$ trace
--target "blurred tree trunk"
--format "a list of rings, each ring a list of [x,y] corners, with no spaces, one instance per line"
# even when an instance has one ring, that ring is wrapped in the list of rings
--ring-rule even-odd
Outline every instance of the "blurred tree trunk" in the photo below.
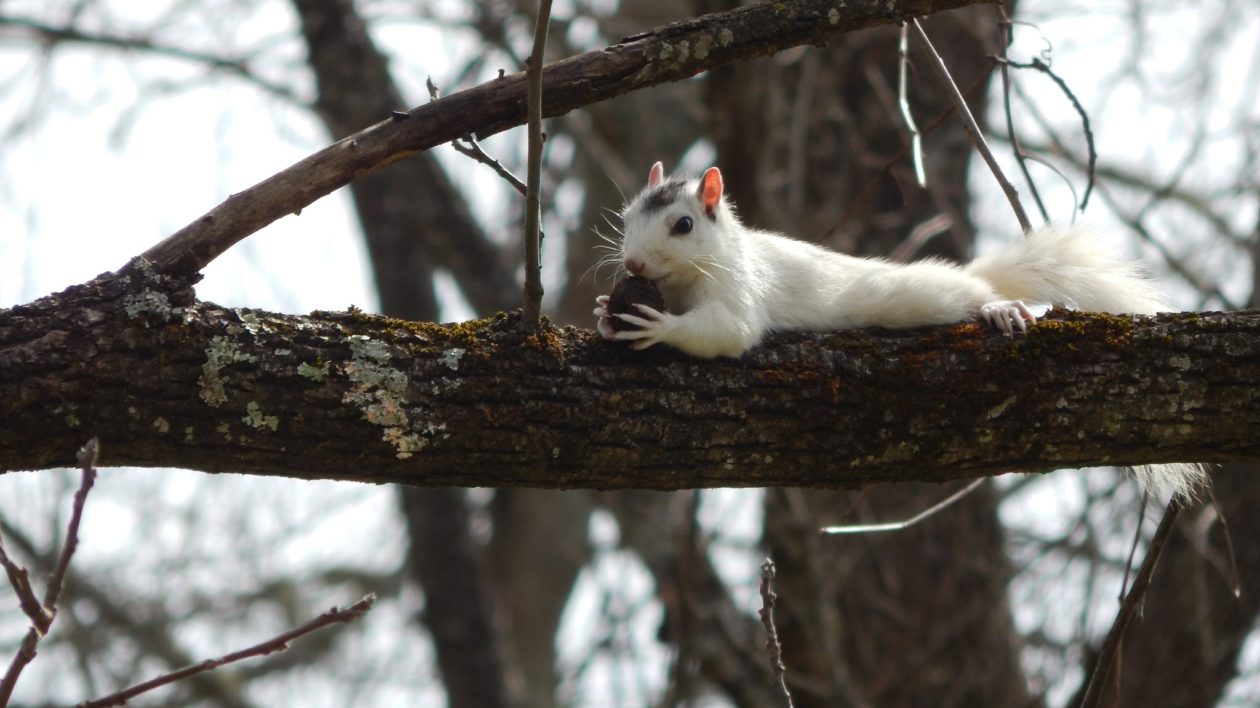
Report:
[[[1011,621],[1006,585],[1013,572],[1006,555],[995,493],[984,487],[919,528],[886,535],[819,539],[816,529],[826,524],[906,518],[940,500],[949,490],[934,485],[897,485],[856,493],[771,489],[766,492],[765,545],[779,564],[780,630],[789,680],[797,683],[797,706],[873,705],[1000,706],[1032,705],[1020,663],[1020,640]],[[972,150],[958,120],[954,116],[924,140],[928,188],[916,185],[910,153],[898,158],[910,137],[898,107],[898,30],[882,28],[849,35],[823,49],[803,48],[762,61],[737,64],[714,71],[708,85],[713,112],[713,133],[728,188],[746,221],[831,245],[854,254],[889,255],[919,226],[941,214],[947,219],[934,229],[950,235],[931,239],[918,254],[968,258],[972,241],[966,185]],[[924,22],[963,91],[979,80],[981,88],[969,95],[973,113],[984,116],[985,76],[998,34],[993,9],[976,7]],[[920,130],[951,105],[943,90],[931,80],[923,48],[911,41],[908,95]],[[705,3],[707,11],[726,9],[739,3],[721,0]]]
[[[466,491],[457,488],[425,489],[401,487],[399,502],[411,535],[410,566],[426,594],[424,620],[434,638],[441,672],[452,706],[546,706],[552,704],[556,680],[554,637],[571,585],[589,556],[584,537],[591,504],[584,494],[522,489],[498,490],[494,505],[494,531],[488,551],[473,539]],[[369,251],[383,314],[419,321],[439,319],[432,278],[435,266],[450,271],[473,307],[484,314],[516,307],[519,296],[510,262],[482,233],[462,195],[455,190],[432,152],[423,152],[351,183],[352,195]],[[407,105],[351,1],[295,0],[319,90],[317,108],[334,140],[342,138]]]

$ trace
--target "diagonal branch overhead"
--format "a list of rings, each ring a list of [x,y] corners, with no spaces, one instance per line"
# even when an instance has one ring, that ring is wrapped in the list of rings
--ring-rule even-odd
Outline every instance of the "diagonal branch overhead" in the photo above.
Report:
[[[543,117],[559,116],[580,107],[649,86],[689,78],[705,70],[806,44],[821,44],[844,33],[992,0],[852,0],[846,1],[794,0],[782,2],[758,3],[665,26],[600,50],[595,50],[548,65],[543,72]],[[360,176],[418,152],[470,134],[485,137],[525,123],[526,77],[518,72],[448,96],[383,120],[308,157],[265,180],[231,197],[143,254],[160,273],[187,275],[198,271],[232,245],[281,217],[294,213]]]
[[[1260,313],[1166,315],[1155,318],[1060,313],[1035,325],[1026,338],[1002,338],[974,323],[912,331],[862,331],[777,337],[739,360],[701,361],[667,350],[632,353],[585,330],[549,328],[522,334],[510,315],[448,327],[344,312],[301,317],[227,308],[196,301],[187,282],[155,274],[139,261],[124,271],[0,313],[0,468],[4,471],[64,466],[65,441],[100,436],[105,465],[179,466],[205,470],[432,485],[675,489],[720,486],[853,486],[891,480],[939,481],[1021,470],[1042,471],[1059,467],[1185,461],[1259,461],[1260,446]]]

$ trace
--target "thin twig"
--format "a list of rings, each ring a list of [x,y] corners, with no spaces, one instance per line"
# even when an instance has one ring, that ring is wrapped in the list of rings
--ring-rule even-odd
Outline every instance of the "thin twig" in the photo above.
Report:
[[[126,51],[145,52],[205,66],[212,70],[227,73],[254,85],[272,95],[295,105],[305,107],[310,105],[298,97],[290,88],[279,83],[270,81],[250,69],[249,63],[252,59],[248,56],[228,57],[199,52],[172,45],[165,45],[145,37],[116,35],[86,31],[74,26],[52,26],[33,18],[10,15],[0,15],[0,26],[18,27],[29,31],[33,39],[47,45],[62,43],[76,43],[94,45]]]
[[[50,577],[44,600],[45,607],[55,614],[55,609],[63,587],[64,578],[72,556],[78,545],[78,532],[86,501],[87,496],[94,484],[97,473],[94,467],[99,451],[99,444],[97,438],[91,438],[78,453],[77,458],[82,474],[80,487],[74,496],[71,516],[62,550],[56,567]]]
[[[79,451],[77,457],[82,473],[80,488],[75,494],[72,511],[63,547],[55,570],[49,577],[44,600],[38,613],[27,612],[32,620],[32,626],[28,631],[4,676],[0,681],[0,706],[7,706],[22,670],[35,658],[38,643],[47,634],[56,615],[56,604],[60,596],[66,572],[71,558],[78,543],[78,531],[87,495],[94,484],[96,473],[94,467],[99,447],[97,438],[92,438]],[[23,609],[27,610],[26,603],[30,601],[23,598]]]
[[[772,585],[776,570],[774,562],[768,557],[761,566],[760,594],[762,599],[762,607],[758,612],[767,635],[766,646],[768,657],[778,689],[782,694],[788,708],[793,708],[793,700],[786,683],[786,668],[782,659],[782,651],[774,621],[773,613],[777,597]]]
[[[1237,563],[1237,558],[1231,534],[1226,517],[1210,484],[1204,486],[1215,511],[1217,519],[1221,524],[1230,564],[1230,581],[1234,598],[1241,598],[1241,581]]]
[[[820,529],[820,533],[833,535],[873,533],[904,530],[930,517],[960,500],[988,479],[984,477],[973,480],[967,485],[936,504],[908,519],[896,522],[850,525],[828,526]]]
[[[948,69],[943,60],[932,44],[928,36],[917,19],[911,19],[910,22],[927,49],[938,77],[953,101],[964,126],[977,150],[985,161],[1004,192],[1024,232],[1031,232],[1031,223],[1020,202],[1018,192],[1005,176],[998,165],[962,95],[949,73]]]
[[[533,48],[527,64],[527,133],[528,137],[527,180],[524,239],[525,261],[524,305],[522,319],[523,327],[538,328],[543,293],[540,258],[541,242],[540,222],[541,218],[540,191],[542,154],[544,137],[542,133],[542,80],[543,58],[549,23],[552,0],[540,0],[535,28]]]
[[[0,539],[0,565],[3,565],[9,580],[19,600],[19,605],[22,610],[30,619],[33,625],[45,631],[51,622],[51,618],[37,598],[30,584],[28,571],[10,559],[4,546]]]
[[[846,224],[859,205],[866,202],[877,186],[892,173],[893,168],[900,164],[912,146],[904,144],[901,149],[886,162],[876,177],[871,179],[849,203],[827,230],[820,234],[815,240],[824,241]],[[921,131],[923,135],[930,135],[957,111],[952,103]],[[972,96],[986,84],[993,64],[964,91],[965,96]]]
[[[1013,40],[1012,24],[1003,4],[995,5],[1000,16],[999,25],[1002,30],[1000,71],[1003,85],[1003,100],[1006,128],[1014,156],[1044,221],[1049,223],[1049,215],[1026,163],[1027,156],[1023,150],[1014,127],[1011,99],[1011,84],[1009,66],[1007,62],[1007,52]]]
[[[527,186],[499,161],[486,153],[473,134],[469,133],[461,138],[451,141],[451,147],[461,154],[490,167],[503,179],[519,193],[523,196],[527,196]],[[439,89],[430,77],[426,77],[426,85],[432,102],[439,99]]]
[[[1170,501],[1147,551],[1142,565],[1134,580],[1133,586],[1125,598],[1109,632],[1105,638],[1079,708],[1094,708],[1101,703],[1106,685],[1116,662],[1124,634],[1131,620],[1138,614],[1159,558],[1171,534],[1180,510],[1179,502],[1175,499]]]
[[[907,69],[909,64],[908,51],[908,26],[903,23],[900,29],[898,73],[898,102],[901,113],[911,136],[911,148],[916,178],[920,187],[926,188],[927,184],[922,145],[922,137],[911,113],[907,92]]]
[[[1087,185],[1080,203],[1079,210],[1084,211],[1094,188],[1097,154],[1091,125],[1087,112],[1064,80],[1052,71],[1049,66],[1038,57],[1034,57],[1030,63],[1017,63],[1004,58],[997,59],[1005,72],[1007,66],[1023,69],[1032,69],[1042,72],[1052,79],[1069,100],[1082,122],[1082,127],[1086,140],[1088,155],[1086,174],[1087,178]]]
[[[459,140],[452,141],[451,145],[456,151],[481,163],[490,167],[515,190],[523,196],[528,196],[527,185],[518,178],[499,161],[487,154],[472,134],[468,134]]]
[[[1145,224],[1142,214],[1130,215],[1125,213],[1124,209],[1110,193],[1105,184],[1099,188],[1099,194],[1126,226],[1144,241],[1154,247],[1170,270],[1202,293],[1215,297],[1222,305],[1225,310],[1238,309],[1238,305],[1221,289],[1219,283],[1211,281],[1190,268],[1183,259],[1174,254],[1162,241],[1154,236]]]
[[[1119,596],[1122,602],[1128,590],[1128,586],[1129,576],[1140,540],[1142,531],[1142,526],[1144,522],[1146,514],[1148,501],[1150,496],[1149,492],[1143,491],[1142,495],[1138,520],[1124,569],[1121,588]]]
[[[140,694],[243,659],[262,656],[286,650],[290,642],[335,623],[347,623],[357,619],[372,608],[376,600],[375,594],[370,594],[347,607],[331,609],[306,624],[283,633],[273,638],[248,648],[171,672],[105,697],[79,703],[80,708],[99,708],[122,705]]]
[[[914,227],[907,238],[891,253],[887,256],[889,260],[900,262],[910,262],[925,245],[935,237],[948,232],[952,225],[952,220],[947,214],[939,213]]]
[[[1060,178],[1066,188],[1071,192],[1074,211],[1072,218],[1072,223],[1075,223],[1076,216],[1075,212],[1079,210],[1081,202],[1075,186],[1064,171],[1047,159],[1035,153],[1029,152],[1021,152],[1024,161],[1032,161],[1051,171]],[[1034,193],[1038,194],[1034,188]]]
[[[789,145],[788,160],[789,189],[787,203],[791,213],[802,213],[806,210],[807,159],[813,146],[809,128],[812,113],[811,106],[818,93],[818,79],[821,69],[821,61],[818,51],[805,51],[800,62],[801,67],[797,81],[796,91],[790,113],[788,136]]]
[[[4,676],[0,681],[0,706],[7,706],[22,670],[35,658],[37,645],[43,635],[36,627],[31,626],[19,647]]]

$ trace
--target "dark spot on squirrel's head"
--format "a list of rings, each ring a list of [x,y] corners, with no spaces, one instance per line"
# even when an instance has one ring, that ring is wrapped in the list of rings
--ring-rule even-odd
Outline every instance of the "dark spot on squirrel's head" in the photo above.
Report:
[[[644,199],[644,209],[649,212],[660,211],[679,200],[684,191],[686,186],[685,182],[677,181],[669,181],[652,190]]]

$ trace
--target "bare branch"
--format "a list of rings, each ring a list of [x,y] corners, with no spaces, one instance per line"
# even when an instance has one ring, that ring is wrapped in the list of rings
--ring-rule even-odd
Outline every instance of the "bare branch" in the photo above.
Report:
[[[33,625],[45,631],[52,620],[51,616],[46,612],[36,596],[30,584],[28,571],[10,559],[2,541],[0,541],[0,565],[3,565],[10,582],[19,600],[20,607],[31,621]]]
[[[840,5],[824,0],[795,0],[791,2],[759,3],[661,27],[606,48],[553,63],[543,70],[543,117],[559,116],[577,108],[649,86],[684,79],[718,66],[775,53],[793,46],[822,43],[847,32],[982,2],[987,0],[903,0],[890,6],[883,0],[856,0]],[[194,274],[234,244],[272,222],[294,213],[361,175],[472,132],[480,139],[525,123],[526,79],[518,73],[453,94],[408,111],[408,120],[385,120],[319,151],[267,179],[234,195],[143,254],[160,273]]]
[[[490,167],[522,196],[527,196],[527,186],[499,161],[486,153],[473,134],[468,134],[451,142],[451,147],[461,154]],[[439,90],[430,77],[426,77],[426,84],[431,100],[436,101],[439,97]],[[408,116],[402,112],[401,116]]]
[[[540,0],[534,35],[533,49],[527,65],[528,91],[527,95],[528,127],[527,186],[525,212],[524,243],[525,254],[524,303],[521,325],[531,329],[538,328],[543,290],[541,279],[540,251],[542,234],[540,228],[541,213],[540,194],[542,155],[544,136],[542,132],[542,77],[545,49],[550,18],[551,0]]]
[[[205,66],[216,72],[222,72],[243,80],[276,97],[296,105],[307,105],[289,87],[266,79],[249,67],[250,57],[226,57],[164,44],[142,36],[125,36],[99,32],[89,32],[73,26],[53,26],[33,18],[10,15],[0,15],[0,26],[11,26],[25,29],[38,41],[46,44],[69,43],[89,44],[127,51],[145,52]]]
[[[1069,100],[1081,120],[1082,128],[1086,141],[1088,153],[1086,172],[1087,184],[1079,205],[1079,211],[1085,211],[1094,186],[1097,155],[1093,133],[1088,114],[1075,95],[1064,80],[1051,70],[1049,66],[1039,58],[1035,57],[1030,63],[1025,64],[1003,59],[999,60],[1003,66],[1003,75],[1006,76],[1007,66],[1024,69],[1033,69],[1045,74],[1053,81]],[[1017,145],[1012,131],[1012,143]]]
[[[908,38],[909,30],[908,26],[903,24],[900,30],[900,36],[898,48],[898,105],[908,130],[911,136],[911,149],[916,178],[920,187],[927,187],[927,179],[924,166],[922,142],[922,136],[916,124],[911,111],[907,94],[907,71],[909,62],[908,53]]]
[[[1227,558],[1229,562],[1228,569],[1224,574],[1228,577],[1232,592],[1236,600],[1242,596],[1242,585],[1235,548],[1227,517],[1222,508],[1213,489],[1213,485],[1209,485],[1205,488],[1217,520],[1221,525],[1223,537],[1225,542]]]
[[[1128,591],[1129,576],[1132,571],[1133,564],[1142,534],[1142,527],[1145,520],[1150,494],[1144,490],[1139,507],[1139,513],[1128,555],[1125,562],[1119,597],[1122,602]],[[1082,629],[1086,629],[1088,625],[1084,618],[1081,624]]]
[[[762,607],[758,612],[766,632],[766,650],[778,689],[785,701],[785,705],[789,708],[794,706],[791,694],[786,684],[786,668],[782,659],[782,651],[774,618],[774,611],[777,595],[773,589],[773,579],[775,575],[775,563],[767,558],[761,566],[760,594],[762,599]]]
[[[129,641],[136,645],[140,656],[150,659],[170,668],[178,667],[193,663],[196,657],[188,654],[171,635],[172,627],[165,621],[155,622],[150,614],[141,613],[127,603],[125,598],[94,584],[89,576],[77,573],[72,566],[66,575],[66,582],[74,587],[76,600],[88,603],[95,620],[89,629],[75,624],[75,615],[68,613],[62,630],[70,633],[87,633],[94,636],[105,634],[113,641]],[[220,675],[210,674],[191,678],[193,692],[206,697],[216,705],[248,707],[248,703],[241,699],[241,687],[236,681]],[[37,563],[46,563],[31,539],[0,519],[0,531],[8,535],[18,550],[35,558]],[[46,559],[50,570],[56,559]]]
[[[22,670],[36,657],[36,648],[43,634],[33,625],[28,631],[20,645],[4,676],[0,681],[0,706],[7,706]]]
[[[338,623],[346,623],[356,620],[372,608],[376,600],[376,595],[368,595],[348,607],[331,609],[306,624],[248,648],[213,659],[209,659],[192,666],[168,673],[111,695],[81,703],[79,708],[103,708],[109,706],[120,706],[139,695],[163,686],[171,684],[198,674],[216,669],[224,665],[248,658],[259,657],[286,650],[290,642],[323,628]]]
[[[915,525],[950,506],[971,492],[984,482],[985,478],[978,478],[939,502],[903,521],[882,523],[847,525],[827,526],[820,529],[821,533],[831,535],[862,534],[895,531],[903,530]]]
[[[1011,101],[1012,90],[1009,67],[1005,62],[1008,50],[1013,40],[1012,23],[1006,12],[1005,7],[999,3],[996,7],[1001,19],[999,25],[1002,31],[1000,66],[1003,89],[1002,93],[1004,114],[1008,138],[1014,155],[1044,222],[1049,222],[1049,215],[1034,181],[1027,167],[1026,157],[1015,131]]]
[[[1159,558],[1173,528],[1180,511],[1180,503],[1174,499],[1169,504],[1148,549],[1142,565],[1105,639],[1079,708],[1095,708],[1103,700],[1108,680],[1115,666],[1123,636],[1132,619],[1138,614]]]
[[[951,97],[964,127],[970,136],[977,150],[985,161],[1004,192],[1024,232],[1031,231],[1031,224],[1020,202],[1017,191],[1005,176],[998,165],[966,103],[965,99],[950,75],[944,61],[935,49],[926,33],[917,19],[911,19],[910,22],[932,57],[931,63],[943,85]]]
[[[824,241],[843,227],[860,205],[868,201],[881,181],[889,176],[892,171],[903,159],[912,146],[906,144],[883,167],[878,178],[870,181],[853,197],[834,222],[826,231],[813,240]],[[923,135],[930,135],[956,112],[956,106],[951,104],[922,130]],[[986,71],[976,78],[964,92],[964,97],[970,97],[987,85],[990,71]],[[946,224],[943,228],[949,228],[951,224]]]
[[[487,154],[476,139],[474,135],[470,133],[462,138],[451,142],[451,146],[458,152],[474,160],[490,167],[516,191],[523,196],[527,196],[527,186],[498,160]]]
[[[34,597],[23,597],[23,593],[19,591],[23,606],[32,620],[32,626],[28,631],[4,676],[0,681],[0,706],[7,705],[22,671],[35,657],[38,643],[47,633],[56,615],[56,608],[70,560],[78,543],[78,530],[87,496],[97,476],[94,468],[99,442],[93,437],[79,450],[77,458],[82,472],[81,485],[74,498],[73,508],[62,551],[54,572],[50,575],[42,607],[36,610],[27,606]],[[23,569],[21,581],[25,586],[26,594],[31,594],[29,584],[25,579]],[[6,571],[13,577],[6,557]]]
[[[72,556],[78,545],[78,532],[87,496],[94,484],[97,473],[94,467],[99,451],[99,443],[97,438],[92,438],[78,451],[77,458],[82,474],[81,484],[74,496],[72,511],[63,547],[57,565],[50,577],[44,600],[45,607],[54,612],[62,590],[65,576]]]

